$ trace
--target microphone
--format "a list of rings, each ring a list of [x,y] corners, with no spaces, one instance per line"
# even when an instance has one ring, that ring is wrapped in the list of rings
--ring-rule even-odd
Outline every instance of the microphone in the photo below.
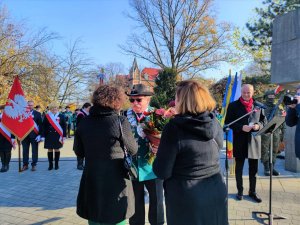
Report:
[[[263,104],[259,102],[255,101],[254,103],[254,107],[262,109],[266,109],[267,107]]]

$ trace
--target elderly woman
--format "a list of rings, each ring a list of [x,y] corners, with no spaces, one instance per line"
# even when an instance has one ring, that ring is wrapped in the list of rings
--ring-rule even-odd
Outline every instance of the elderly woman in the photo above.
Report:
[[[225,185],[220,171],[219,154],[223,141],[223,131],[219,124],[213,111],[216,105],[214,100],[206,87],[193,80],[179,82],[176,92],[175,107],[178,114],[165,127],[162,134],[161,140],[153,167],[154,172],[159,178],[164,179],[165,194],[167,218],[167,224],[174,225],[185,225],[189,224],[196,225],[223,225],[228,224],[227,211],[227,194]]]
[[[124,91],[116,87],[106,85],[102,85],[93,93],[92,100],[93,105],[90,110],[90,115],[80,122],[75,135],[74,149],[77,156],[81,157],[85,157],[86,161],[81,180],[77,201],[77,215],[88,220],[89,224],[125,224],[125,220],[133,215],[134,211],[134,195],[131,181],[128,179],[124,165],[124,153],[122,149],[122,143],[120,127],[120,122],[122,127],[124,144],[132,155],[137,153],[137,145],[132,134],[129,122],[124,116],[119,116],[119,112],[125,99]]]
[[[43,121],[42,138],[43,139],[40,139],[45,141],[44,146],[45,149],[48,149],[48,157],[49,165],[48,170],[52,170],[53,168],[53,151],[55,155],[55,170],[59,169],[59,164],[58,164],[60,156],[60,150],[58,149],[62,148],[64,141],[66,138],[66,124],[64,115],[59,113],[58,109],[58,105],[56,103],[52,103],[47,107],[49,107],[49,111],[45,115],[45,117]]]

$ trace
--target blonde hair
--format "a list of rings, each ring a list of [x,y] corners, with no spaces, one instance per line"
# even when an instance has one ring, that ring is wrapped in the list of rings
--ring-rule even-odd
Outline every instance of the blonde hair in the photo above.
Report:
[[[214,99],[207,88],[202,84],[199,82],[195,80],[186,80],[179,83],[178,83],[176,91],[176,110],[178,114],[184,114],[188,113],[195,114],[201,113],[207,111],[212,111],[216,108],[216,103]]]
[[[54,108],[58,108],[58,104],[55,102],[51,102],[48,106],[49,110],[50,110]]]

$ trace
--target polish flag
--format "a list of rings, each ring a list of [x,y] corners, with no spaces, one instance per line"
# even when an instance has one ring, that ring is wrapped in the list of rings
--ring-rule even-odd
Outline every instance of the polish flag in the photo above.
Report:
[[[16,76],[10,92],[5,106],[3,111],[2,120],[3,125],[9,132],[13,134],[21,141],[34,129],[34,121],[33,119],[22,89],[20,81],[18,76]]]

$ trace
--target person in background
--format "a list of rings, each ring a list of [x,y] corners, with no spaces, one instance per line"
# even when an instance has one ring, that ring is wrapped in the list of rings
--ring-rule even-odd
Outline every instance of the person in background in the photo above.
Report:
[[[65,117],[66,121],[67,131],[67,137],[70,138],[71,138],[70,132],[71,132],[72,116],[72,112],[70,111],[70,107],[68,106],[65,107],[65,112],[63,113]]]
[[[102,85],[93,93],[92,100],[93,105],[90,110],[90,115],[80,122],[80,125],[75,133],[74,144],[75,154],[81,158],[85,158],[86,162],[82,175],[77,200],[77,214],[81,217],[87,219],[89,225],[111,225],[116,224],[121,225],[125,225],[125,219],[129,218],[134,212],[134,195],[131,181],[128,179],[124,165],[124,153],[122,149],[122,142],[127,148],[129,153],[133,155],[137,153],[137,145],[131,131],[130,125],[124,116],[119,116],[119,112],[124,102],[125,98],[124,91],[120,88],[107,85]],[[124,142],[121,141],[120,122],[123,130],[123,138]]]
[[[267,120],[264,114],[264,110],[260,109],[254,110],[256,102],[253,98],[254,90],[253,86],[249,84],[243,84],[241,91],[241,97],[237,100],[229,104],[226,115],[225,120],[225,124],[228,124],[232,122],[250,112],[253,111],[251,114],[244,117],[229,127],[233,130],[233,155],[235,158],[236,165],[235,169],[236,183],[238,192],[236,196],[237,200],[243,200],[243,170],[245,159],[248,159],[249,169],[249,197],[259,204],[262,200],[256,192],[256,177],[258,169],[258,160],[261,156],[261,136],[254,136],[250,133],[256,132],[262,129],[267,122]]]
[[[219,158],[219,154],[223,144],[223,131],[213,112],[216,104],[208,89],[197,81],[193,80],[186,80],[177,84],[175,106],[177,114],[165,127],[162,133],[161,140],[153,166],[153,170],[157,177],[164,180],[164,184],[167,218],[167,224],[178,225],[185,225],[189,224],[198,225],[202,224],[217,225],[223,225],[228,224],[227,211],[227,192],[223,177],[221,173]]]
[[[40,105],[36,105],[35,108],[35,109],[37,112],[41,112],[41,106]]]
[[[43,121],[42,140],[45,141],[44,146],[45,149],[48,149],[48,157],[49,165],[48,170],[52,170],[53,168],[53,154],[54,152],[55,170],[59,169],[60,149],[63,145],[66,138],[66,123],[65,118],[63,114],[59,113],[57,104],[56,103],[52,103],[50,104],[49,105],[49,111],[45,116],[44,120]]]
[[[7,172],[9,169],[9,165],[11,158],[11,154],[12,148],[15,148],[15,137],[3,126],[1,122],[2,116],[2,110],[4,109],[5,105],[0,105],[0,149],[1,167],[0,172]]]
[[[297,158],[300,159],[300,85],[299,85],[296,90],[296,94],[294,98],[296,99],[297,103],[298,104],[294,104],[288,105],[288,107],[287,114],[285,119],[287,126],[291,127],[296,126],[295,137],[295,153]]]
[[[268,121],[268,122],[272,120],[274,116],[280,116],[282,115],[282,111],[276,106],[275,101],[276,96],[275,94],[275,90],[269,90],[265,92],[264,97],[264,102],[263,102],[266,107],[265,111],[265,115]],[[270,134],[262,134],[261,137],[261,162],[263,163],[264,167],[264,175],[269,177],[270,173],[269,158],[270,154],[269,149],[270,151],[270,146],[271,142],[270,137],[271,139]],[[281,175],[280,174],[275,168],[276,158],[278,154],[278,150],[282,135],[281,134],[283,131],[283,127],[285,126],[281,125],[273,134],[273,154],[272,160],[273,168],[272,175],[277,176]]]
[[[140,84],[135,84],[127,95],[131,104],[131,108],[124,112],[131,126],[132,131],[139,146],[137,156],[134,162],[138,170],[138,180],[133,180],[133,186],[135,197],[135,213],[129,220],[129,225],[141,225],[145,224],[145,209],[144,188],[146,188],[149,194],[149,211],[148,218],[151,225],[163,225],[164,223],[163,189],[163,181],[157,178],[153,172],[152,165],[147,162],[147,155],[150,150],[150,144],[144,134],[138,129],[139,125],[145,121],[149,116],[147,112],[151,111],[153,108],[149,106],[150,100],[153,93],[147,89],[146,85]]]
[[[30,146],[31,144],[32,152],[32,160],[31,167],[32,165],[31,171],[36,171],[36,168],[38,160],[38,147],[39,143],[41,140],[41,135],[43,127],[42,124],[42,117],[41,113],[35,110],[34,109],[34,102],[30,100],[29,102],[28,100],[28,106],[29,108],[34,121],[34,128],[25,138],[22,142],[23,152],[23,164],[22,171],[24,171],[28,169],[29,159],[29,152]]]
[[[76,125],[77,129],[80,123],[83,119],[84,118],[89,115],[89,111],[91,107],[91,104],[89,102],[85,102],[87,103],[84,103],[82,107],[78,113],[76,119]],[[83,170],[84,168],[84,158],[82,158],[79,156],[77,156],[77,169],[79,170]]]
[[[76,126],[76,119],[78,114],[80,110],[81,109],[75,109],[74,113],[72,115],[72,123],[74,134],[75,132],[77,127]]]

